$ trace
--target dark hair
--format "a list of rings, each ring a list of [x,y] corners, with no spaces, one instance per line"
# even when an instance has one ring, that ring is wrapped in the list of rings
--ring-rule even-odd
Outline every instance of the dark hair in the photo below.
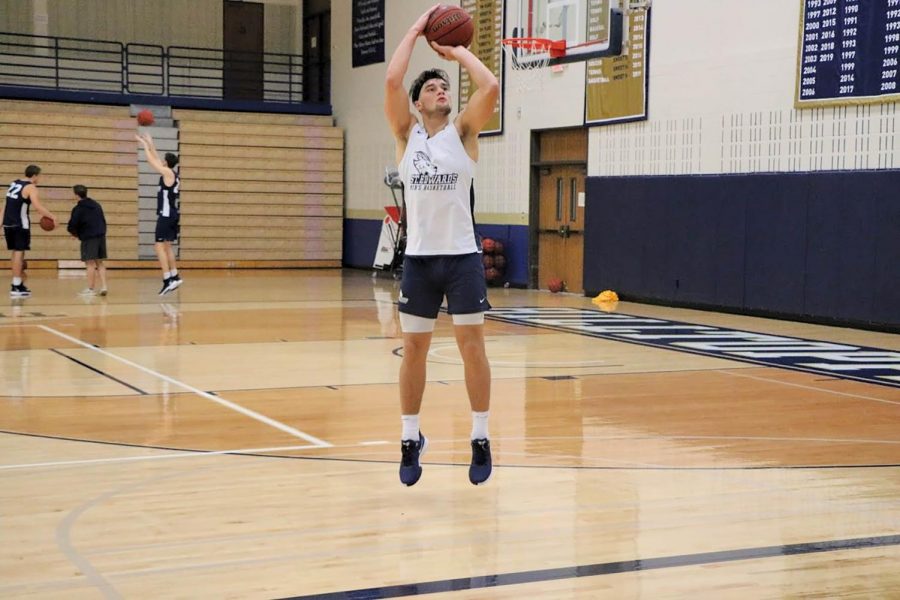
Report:
[[[423,71],[414,81],[411,87],[410,96],[414,103],[418,100],[422,88],[426,82],[432,79],[440,79],[449,84],[449,76],[444,70],[435,68]]]
[[[166,153],[164,157],[166,163],[169,168],[174,168],[179,162],[179,157],[172,153]]]
[[[41,167],[32,164],[27,166],[25,170],[25,176],[29,178],[33,177],[41,173]]]
[[[73,193],[80,198],[86,198],[88,193],[88,189],[83,185],[78,184],[78,185],[73,186]]]

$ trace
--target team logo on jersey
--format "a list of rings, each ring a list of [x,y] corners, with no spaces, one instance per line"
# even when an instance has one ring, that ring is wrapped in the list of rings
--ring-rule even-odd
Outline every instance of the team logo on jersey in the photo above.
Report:
[[[430,157],[424,152],[420,151],[416,151],[412,161],[413,165],[417,172],[410,177],[409,186],[410,190],[431,191],[447,191],[455,189],[459,177],[459,173],[439,173],[438,167],[432,162]]]

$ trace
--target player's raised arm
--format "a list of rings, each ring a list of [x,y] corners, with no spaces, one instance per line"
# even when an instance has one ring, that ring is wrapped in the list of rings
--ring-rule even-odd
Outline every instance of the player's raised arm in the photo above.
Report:
[[[441,46],[432,42],[433,49],[446,59],[456,61],[467,71],[476,90],[470,98],[465,108],[456,118],[456,126],[464,142],[477,136],[492,117],[494,113],[500,90],[499,82],[493,73],[472,53],[465,46]]]
[[[166,185],[173,185],[175,178],[174,172],[168,165],[160,159],[151,136],[147,133],[135,135],[136,140],[143,146],[148,163],[158,172],[162,175]]]
[[[398,143],[398,152],[402,155],[402,150],[399,145],[404,145],[412,125],[415,119],[410,111],[408,95],[403,82],[416,41],[423,31],[430,15],[439,5],[435,5],[423,14],[409,29],[395,50],[388,65],[385,80],[385,102],[384,107],[386,118],[394,136]]]

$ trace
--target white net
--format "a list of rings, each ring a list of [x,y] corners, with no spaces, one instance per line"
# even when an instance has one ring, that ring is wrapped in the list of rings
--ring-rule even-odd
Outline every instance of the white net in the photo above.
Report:
[[[503,40],[502,45],[507,57],[507,63],[511,70],[512,83],[520,92],[540,88],[546,76],[546,69],[549,65],[551,58],[550,41],[536,38],[512,38]]]

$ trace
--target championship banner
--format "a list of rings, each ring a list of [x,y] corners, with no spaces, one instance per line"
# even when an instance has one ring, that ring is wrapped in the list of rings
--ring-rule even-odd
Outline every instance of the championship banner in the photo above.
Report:
[[[625,11],[623,26],[626,32],[621,55],[588,60],[586,65],[585,106],[585,125],[609,124],[647,119],[647,76],[650,23],[650,11],[645,0],[628,0],[629,8]],[[590,3],[588,40],[608,39],[609,35],[609,19],[610,11],[609,0]]]
[[[501,44],[504,28],[504,0],[462,0],[461,5],[472,17],[475,31],[472,43],[469,49],[495,75],[500,83],[501,92],[493,115],[482,131],[480,135],[492,135],[501,134],[503,129],[503,108],[504,104],[503,83],[503,55]],[[459,112],[464,109],[475,90],[467,72],[460,67],[459,88]]]

